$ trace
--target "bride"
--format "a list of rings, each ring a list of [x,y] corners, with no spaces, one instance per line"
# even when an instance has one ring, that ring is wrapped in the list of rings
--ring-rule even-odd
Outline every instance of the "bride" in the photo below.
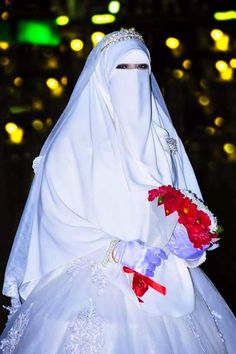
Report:
[[[193,171],[181,141],[176,133],[157,83],[151,71],[150,55],[141,35],[133,29],[122,29],[105,36],[91,52],[65,109],[43,146],[39,155],[33,162],[35,175],[16,235],[6,269],[3,290],[4,295],[11,297],[12,304],[9,310],[9,320],[0,338],[0,352],[10,354],[57,354],[61,353],[86,354],[165,354],[234,353],[236,346],[236,322],[234,316],[221,296],[198,266],[206,259],[207,248],[196,250],[186,236],[180,241],[176,236],[180,231],[175,212],[166,217],[163,209],[148,201],[148,191],[163,185],[171,185],[178,189],[189,189],[201,199],[201,194]],[[132,286],[136,272],[160,287],[156,288],[150,286],[143,296],[137,296]],[[131,272],[124,272],[126,266]],[[175,252],[169,245],[174,244]]]

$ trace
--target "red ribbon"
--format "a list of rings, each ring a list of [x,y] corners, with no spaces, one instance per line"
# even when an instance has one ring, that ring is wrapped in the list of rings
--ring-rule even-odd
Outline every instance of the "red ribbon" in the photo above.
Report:
[[[166,294],[166,287],[154,281],[150,278],[139,273],[129,268],[124,266],[122,270],[126,273],[134,273],[132,283],[132,287],[139,301],[139,302],[143,302],[143,300],[139,298],[144,295],[150,286],[157,291],[164,295]]]

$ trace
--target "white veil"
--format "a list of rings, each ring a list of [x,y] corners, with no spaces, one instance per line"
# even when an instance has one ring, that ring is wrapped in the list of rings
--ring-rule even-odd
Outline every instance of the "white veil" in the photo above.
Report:
[[[25,300],[37,281],[47,273],[64,265],[74,258],[89,254],[100,260],[112,238],[147,240],[150,232],[149,206],[146,200],[148,188],[156,188],[155,184],[149,183],[133,190],[125,183],[121,166],[120,151],[116,150],[116,130],[111,116],[113,109],[108,91],[109,72],[115,68],[119,60],[132,50],[141,50],[150,58],[146,45],[138,40],[128,39],[111,46],[105,50],[101,50],[104,41],[110,33],[93,49],[75,86],[67,106],[42,147],[38,166],[17,231],[6,269],[3,290],[3,294],[17,300],[21,298]],[[174,172],[177,177],[176,187],[190,189],[201,198],[201,194],[194,173],[183,146],[174,128],[159,88],[153,74],[151,74],[152,106],[153,123],[170,137],[176,140],[178,149],[174,156]],[[158,154],[167,154],[166,149],[162,149],[161,143]],[[170,182],[164,177],[158,185]]]

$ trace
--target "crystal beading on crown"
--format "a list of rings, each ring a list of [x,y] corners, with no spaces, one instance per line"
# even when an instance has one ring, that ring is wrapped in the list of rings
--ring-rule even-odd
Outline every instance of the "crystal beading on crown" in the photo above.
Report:
[[[104,42],[101,48],[101,51],[107,48],[111,45],[120,41],[131,39],[139,40],[143,42],[144,42],[143,37],[137,32],[136,32],[134,28],[127,29],[121,28],[121,30],[113,33],[104,38]]]

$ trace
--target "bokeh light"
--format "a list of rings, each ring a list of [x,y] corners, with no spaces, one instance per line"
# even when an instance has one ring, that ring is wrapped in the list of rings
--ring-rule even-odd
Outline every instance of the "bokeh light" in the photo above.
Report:
[[[229,67],[228,66],[227,62],[226,62],[222,60],[218,60],[215,64],[216,69],[220,72],[226,71],[225,70]]]
[[[35,130],[39,130],[38,131],[43,129],[44,125],[42,121],[38,119],[34,119],[32,122],[32,126]]]
[[[49,89],[54,90],[58,88],[59,87],[59,83],[57,79],[53,78],[48,78],[46,82],[46,86],[47,85]]]
[[[177,38],[173,37],[170,37],[166,39],[165,43],[168,48],[173,49],[177,49],[179,47],[180,43],[180,42]]]
[[[120,2],[118,1],[110,1],[110,3],[108,5],[108,10],[110,13],[117,14],[120,10]]]
[[[231,154],[235,153],[236,149],[234,144],[228,142],[229,143],[226,143],[223,145],[223,149],[227,154]]]
[[[7,21],[9,18],[9,12],[5,11],[3,13],[2,11],[1,18],[3,21]]]
[[[83,41],[79,39],[73,39],[72,41],[71,39],[70,45],[71,49],[75,51],[79,51],[83,49],[84,45]]]
[[[174,69],[172,73],[174,78],[179,79],[181,79],[184,75],[184,71],[180,69]]]
[[[236,67],[236,58],[232,58],[229,63],[231,67],[235,69]]]
[[[15,77],[14,81],[13,82],[16,87],[18,87],[22,86],[23,82],[23,81],[22,77]]]
[[[203,106],[208,106],[210,104],[210,100],[208,96],[204,95],[201,95],[198,99],[199,104]]]
[[[18,128],[17,124],[16,124],[12,122],[8,122],[5,126],[5,129],[8,134],[11,134],[17,130]]]
[[[91,19],[92,23],[97,24],[105,24],[115,22],[116,18],[114,15],[110,14],[96,14],[98,15],[93,15]]]
[[[91,40],[94,46],[97,45],[98,41],[99,43],[105,35],[103,32],[94,32],[93,34],[92,32],[91,39]]]
[[[5,129],[9,135],[9,139],[11,143],[19,144],[22,143],[24,132],[24,130],[15,123],[11,122],[9,122],[5,125]]]
[[[224,123],[224,119],[223,118],[219,116],[220,117],[216,117],[214,120],[214,124],[218,127],[222,127]]]
[[[0,49],[5,50],[7,50],[9,47],[9,43],[6,41],[0,41]]]
[[[224,34],[222,30],[218,29],[213,29],[211,32],[211,36],[213,40],[218,40],[223,37]]]
[[[62,16],[64,15],[57,17],[55,21],[57,25],[62,26],[64,26],[68,24],[69,22],[69,17],[67,16]]]
[[[187,70],[191,69],[192,65],[192,61],[188,59],[185,59],[182,63],[183,68]]]

